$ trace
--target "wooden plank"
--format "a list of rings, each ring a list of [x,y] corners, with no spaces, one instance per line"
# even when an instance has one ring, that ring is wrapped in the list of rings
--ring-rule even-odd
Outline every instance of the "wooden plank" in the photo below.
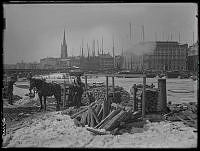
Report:
[[[81,119],[81,123],[85,125],[86,124],[86,120],[87,112],[84,112]]]
[[[109,112],[108,109],[108,76],[106,76],[106,98],[103,103],[103,108],[104,106],[103,111],[103,119],[105,119]]]
[[[188,125],[192,127],[195,127],[196,128],[195,124],[192,124],[185,120],[180,117],[181,116],[176,115],[176,117]]]
[[[90,113],[88,109],[88,117],[87,122],[88,124],[86,125],[90,126]]]
[[[86,111],[86,114],[85,125],[88,125],[88,111]]]
[[[99,128],[103,123],[111,119],[121,111],[119,110],[113,110],[109,115],[98,124],[95,128]]]
[[[88,112],[90,116],[90,126],[93,127],[94,127],[94,120],[93,115],[91,109],[91,107],[88,107]]]
[[[87,108],[86,108],[82,110],[77,113],[73,114],[71,117],[72,119],[76,117],[87,110],[89,109]]]
[[[102,103],[101,108],[97,116],[99,120],[100,115],[103,111],[103,105]]]
[[[99,124],[99,119],[98,119],[96,114],[94,110],[92,108],[91,112],[97,124]]]
[[[142,95],[143,93],[142,98],[142,118],[144,118],[145,114],[145,108],[146,94],[146,78],[144,75],[143,80],[143,90]]]
[[[119,125],[119,121],[118,121],[120,117],[124,115],[125,113],[126,115],[125,111],[121,110],[119,114],[117,114],[113,119],[112,117],[112,121],[111,119],[108,124],[105,125],[107,126],[103,127],[107,130],[113,130],[111,129],[115,126],[113,125],[117,126],[118,123]]]
[[[105,129],[109,127],[110,127],[113,122],[119,123],[123,120],[126,115],[127,112],[124,111],[122,114],[120,113],[113,117],[113,118],[103,125],[100,127]],[[120,116],[120,114],[121,114],[121,115]]]
[[[101,108],[101,104],[97,104],[97,106],[95,110],[96,114],[98,115],[99,112]]]

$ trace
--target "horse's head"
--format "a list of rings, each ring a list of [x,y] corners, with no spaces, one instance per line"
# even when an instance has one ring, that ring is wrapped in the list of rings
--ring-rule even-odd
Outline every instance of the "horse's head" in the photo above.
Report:
[[[32,78],[30,80],[30,89],[33,89],[34,87],[38,89],[41,87],[44,81],[45,80],[40,79],[36,79]]]

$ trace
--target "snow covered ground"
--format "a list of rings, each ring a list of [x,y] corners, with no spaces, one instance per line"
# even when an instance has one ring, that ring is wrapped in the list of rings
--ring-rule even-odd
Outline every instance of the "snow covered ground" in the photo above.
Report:
[[[68,147],[101,148],[186,148],[197,147],[197,133],[193,132],[194,129],[190,127],[186,127],[182,122],[175,122],[171,123],[169,122],[151,123],[149,122],[145,125],[144,132],[131,134],[129,133],[125,133],[122,135],[110,135],[96,136],[88,131],[83,127],[76,127],[72,119],[67,115],[62,115],[61,112],[50,112],[46,113],[40,114],[23,124],[27,125],[4,137],[4,147]]]
[[[197,147],[197,133],[192,131],[195,129],[190,127],[185,126],[182,122],[171,122],[165,121],[158,123],[147,123],[143,132],[137,132],[133,134],[127,133],[122,134],[124,135],[111,135],[95,136],[86,130],[86,128],[78,127],[75,126],[73,121],[70,117],[66,115],[62,115],[61,112],[48,112],[44,113],[39,113],[31,118],[29,117],[22,127],[15,131],[3,137],[4,143],[4,147],[70,147],[101,148],[186,148]],[[167,90],[172,89],[184,89],[192,92],[189,93],[177,93],[167,92],[168,101],[176,102],[180,103],[184,101],[197,101],[194,95],[198,91],[194,87],[195,82],[189,79],[167,79]],[[23,99],[18,101],[16,105],[23,105],[28,103],[33,100],[38,101],[37,95],[32,100],[25,96],[24,95],[30,91],[28,89],[24,89],[18,88],[14,86],[14,94],[23,97]],[[133,78],[127,79],[116,78],[115,85],[123,86],[128,92],[130,88],[134,83],[142,83],[142,79]],[[93,79],[88,79],[88,82],[104,82],[106,78],[100,77]],[[147,79],[147,84],[153,83],[157,86],[157,79]],[[111,79],[109,79],[109,83],[111,84]],[[27,82],[22,84],[28,84]]]
[[[38,96],[36,93],[35,97],[30,99],[30,98],[31,97],[27,96],[24,95],[29,93],[29,90],[28,89],[18,88],[18,87],[14,85],[13,88],[13,95],[17,95],[23,98],[19,100],[16,101],[16,103],[15,101],[13,105],[8,104],[8,101],[4,101],[4,102],[3,106],[7,108],[12,108],[22,106],[29,103],[30,102],[32,102],[32,106],[33,105],[37,103],[39,103]],[[16,85],[29,85],[29,83],[27,82],[16,82]]]
[[[193,81],[192,79],[167,79],[166,81],[167,97],[167,101],[170,101],[174,103],[191,102],[197,102],[197,81]],[[115,85],[122,86],[126,91],[130,92],[130,89],[133,84],[138,84],[143,82],[143,79],[141,78],[115,78]],[[16,95],[23,97],[24,98],[17,102],[16,101],[16,105],[25,103],[29,101],[28,98],[30,98],[24,95],[30,92],[29,91],[28,89],[22,89],[15,86],[14,87],[13,94]],[[97,77],[99,78],[94,78],[88,79],[88,83],[101,82],[105,82],[107,78],[103,77]],[[156,78],[147,78],[147,84],[151,84],[152,83],[157,87],[158,84],[157,83],[158,79]],[[175,93],[167,90],[185,90],[189,92],[190,93]],[[16,82],[16,85],[29,85],[29,82]],[[111,85],[112,80],[113,79],[109,78],[109,84]],[[54,79],[57,80],[64,80],[62,79]],[[36,101],[37,99],[37,95],[35,99]]]
[[[197,101],[197,81],[193,81],[192,79],[166,79],[167,98],[167,100],[175,103],[188,102],[192,102]],[[126,91],[130,92],[130,89],[133,84],[137,84],[141,83],[142,85],[143,79],[141,78],[115,78],[115,85],[122,86]],[[14,94],[17,95],[22,96],[27,93],[29,93],[29,90],[27,89],[22,89],[15,87],[14,88]],[[105,83],[106,82],[106,78],[104,77],[99,77],[97,78],[92,78],[88,79],[88,83],[103,82]],[[146,82],[149,84],[153,83],[156,87],[158,86],[157,81],[158,83],[158,79],[156,78],[147,78]],[[185,90],[190,92],[188,93],[176,93],[168,91],[169,90]],[[18,83],[15,84],[29,85],[29,83],[27,82],[20,82]],[[109,78],[109,85],[111,85],[112,80],[113,79]],[[63,79],[51,79],[54,80],[59,81],[63,81]],[[85,81],[83,80],[82,80],[83,82]]]

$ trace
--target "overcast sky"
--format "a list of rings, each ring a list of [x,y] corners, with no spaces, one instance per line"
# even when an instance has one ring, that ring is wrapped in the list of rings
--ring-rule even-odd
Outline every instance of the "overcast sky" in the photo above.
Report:
[[[106,4],[10,4],[4,5],[4,16],[6,20],[6,28],[4,32],[4,63],[11,64],[23,61],[26,62],[32,62],[37,61],[38,63],[40,59],[46,57],[60,57],[61,49],[61,43],[63,39],[63,33],[65,28],[69,55],[79,55],[82,40],[83,38],[84,48],[88,45],[92,46],[92,39],[101,40],[103,35],[103,42],[105,53],[112,49],[112,38],[114,36],[116,53],[120,54],[122,47],[126,48],[130,32],[129,21],[132,25],[133,37],[132,44],[141,41],[142,24],[144,27],[145,41],[155,41],[155,35],[157,35],[157,40],[163,40],[163,33],[165,41],[172,32],[174,41],[179,41],[179,31],[181,34],[181,43],[188,43],[191,45],[193,42],[193,31],[194,33],[194,41],[197,41],[197,18],[195,17],[197,14],[197,5],[193,3],[187,3],[183,4],[179,3],[169,4],[147,4],[143,3],[139,4],[110,4]]]

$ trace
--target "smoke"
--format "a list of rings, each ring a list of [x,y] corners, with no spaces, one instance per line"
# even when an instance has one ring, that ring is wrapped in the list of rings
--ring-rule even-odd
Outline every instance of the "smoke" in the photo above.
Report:
[[[141,43],[133,44],[128,44],[128,47],[129,48],[125,49],[125,55],[129,56],[130,54],[131,56],[134,55],[141,56],[145,54],[150,53],[154,51],[156,47],[156,43],[154,42],[139,42]]]

